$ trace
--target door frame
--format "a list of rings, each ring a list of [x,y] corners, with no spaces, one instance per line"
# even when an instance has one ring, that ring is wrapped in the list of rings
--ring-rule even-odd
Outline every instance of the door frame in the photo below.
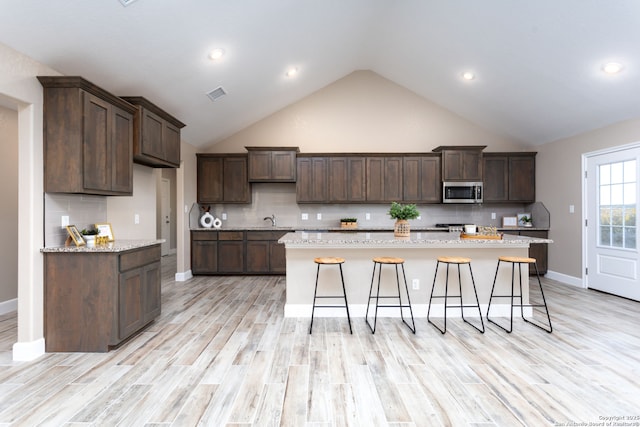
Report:
[[[588,179],[587,172],[588,160],[592,157],[609,154],[621,151],[640,148],[640,141],[631,143],[602,149],[585,153],[582,154],[582,227],[582,267],[581,276],[582,288],[589,288],[588,283],[588,276],[586,272],[589,267],[588,262],[588,249],[587,220],[592,222],[597,219],[588,218],[589,201],[587,196],[588,186]]]

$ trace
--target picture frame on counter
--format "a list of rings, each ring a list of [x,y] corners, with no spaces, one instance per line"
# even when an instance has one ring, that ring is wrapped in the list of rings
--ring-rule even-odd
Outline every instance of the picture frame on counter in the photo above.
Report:
[[[114,240],[114,236],[112,228],[110,223],[97,223],[96,222],[95,227],[98,231],[98,236],[101,237],[106,237],[108,242],[113,242]]]
[[[502,218],[502,227],[504,228],[513,227],[517,227],[518,225],[518,217],[516,216],[506,216]]]
[[[77,246],[84,246],[86,243],[77,227],[74,225],[67,225],[66,229],[69,235],[69,236],[65,242],[65,245],[68,246],[73,242]]]
[[[531,227],[532,225],[532,220],[531,213],[517,213],[518,226],[523,227]]]

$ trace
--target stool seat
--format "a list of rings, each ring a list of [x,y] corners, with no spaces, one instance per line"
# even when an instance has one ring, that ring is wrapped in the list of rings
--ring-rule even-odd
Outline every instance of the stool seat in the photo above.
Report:
[[[345,259],[340,257],[318,257],[313,259],[316,264],[341,264],[345,262]]]
[[[383,264],[402,264],[404,263],[404,259],[396,257],[375,257],[374,259],[373,257],[373,262]]]
[[[527,257],[507,256],[499,256],[498,258],[500,261],[514,263],[536,263],[536,259],[534,258]]]
[[[471,258],[458,256],[438,256],[437,260],[433,283],[428,305],[427,320],[444,335],[447,329],[447,310],[449,307],[459,309],[464,322],[469,324],[481,333],[485,333],[485,328],[474,279],[471,264]],[[460,265],[468,265],[472,288],[475,298],[475,303],[469,304],[465,304],[463,300],[461,273]],[[432,321],[430,316],[433,299],[444,299],[444,324],[442,328]],[[449,265],[457,265],[458,287],[458,294],[449,294]],[[444,286],[444,294],[434,294],[436,287],[436,281],[440,264],[446,265],[446,272]],[[480,320],[481,326],[479,327],[468,321],[465,315],[465,308],[477,308]],[[459,304],[449,304],[449,299],[459,299]]]
[[[444,263],[459,264],[467,264],[471,262],[471,258],[454,256],[442,256],[437,258],[437,261]]]

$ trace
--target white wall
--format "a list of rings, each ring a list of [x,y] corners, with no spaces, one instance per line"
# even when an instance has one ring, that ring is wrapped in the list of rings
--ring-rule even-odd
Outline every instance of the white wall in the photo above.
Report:
[[[527,148],[517,140],[497,134],[479,126],[423,98],[411,91],[370,71],[356,71],[299,101],[256,123],[204,151],[217,152],[246,152],[243,146],[298,146],[302,152],[428,152],[439,145],[487,145],[489,151],[523,151]]]
[[[18,112],[18,226],[20,237],[17,250],[18,256],[18,340],[13,349],[13,357],[17,360],[30,360],[44,353],[43,322],[43,264],[40,249],[43,243],[43,128],[42,124],[43,110],[43,90],[35,76],[42,75],[61,75],[58,72],[0,43],[0,94],[14,104]]]
[[[549,246],[549,270],[576,278],[581,278],[584,270],[582,263],[582,185],[583,181],[582,170],[582,154],[594,151],[640,141],[640,119],[634,119],[543,145],[538,148],[536,178],[538,199],[543,201],[551,213],[551,223],[550,236],[555,242]],[[569,213],[569,205],[574,205],[575,213]]]
[[[0,207],[0,236],[2,236],[2,245],[0,245],[0,270],[2,274],[0,281],[0,314],[15,310],[17,305],[18,287],[18,254],[16,250],[18,242],[18,111],[2,107],[0,103],[0,149],[2,153],[0,157],[0,199],[2,203]]]

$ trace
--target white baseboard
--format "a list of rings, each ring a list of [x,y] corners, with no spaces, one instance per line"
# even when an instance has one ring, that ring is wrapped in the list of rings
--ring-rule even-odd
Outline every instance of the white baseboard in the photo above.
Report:
[[[18,302],[17,298],[9,300],[1,302],[0,303],[0,315],[6,314],[15,311],[17,311],[17,302]]]
[[[35,359],[45,354],[45,341],[43,337],[34,341],[28,342],[18,342],[13,345],[13,361],[30,361]]]
[[[186,272],[177,272],[175,275],[175,281],[180,281],[178,282],[186,281],[192,278],[193,277],[192,272],[191,270],[187,270]]]
[[[285,304],[284,317],[294,317],[311,318],[312,304]],[[346,317],[346,310],[342,307],[330,308],[316,308],[314,317]],[[509,317],[509,304],[492,304],[491,315],[497,317]],[[365,317],[367,304],[349,304],[349,313],[351,317]],[[427,318],[428,304],[412,304],[414,318]],[[400,312],[398,308],[383,308],[378,309],[378,317],[400,317]],[[444,317],[444,304],[433,304],[430,315],[432,317]],[[460,318],[461,314],[459,309],[451,308],[447,308],[447,318]],[[469,308],[465,308],[465,317],[478,317],[478,313],[477,309]],[[481,312],[483,317],[486,316],[487,304],[481,304]],[[405,307],[404,312],[405,316],[409,315],[409,311]],[[371,316],[375,307],[371,307],[369,314]]]
[[[585,285],[583,283],[582,278],[571,276],[565,274],[552,271],[548,270],[545,276],[547,278],[569,285],[581,288],[585,288]]]

